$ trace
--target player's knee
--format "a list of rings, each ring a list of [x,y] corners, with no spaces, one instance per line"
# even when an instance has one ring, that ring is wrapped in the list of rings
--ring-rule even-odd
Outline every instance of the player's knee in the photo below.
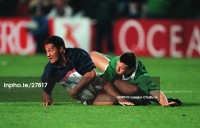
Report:
[[[89,53],[91,58],[97,53],[96,51],[92,51]]]
[[[91,51],[89,54],[94,63],[95,63],[95,57],[97,53],[96,51]]]
[[[115,99],[113,96],[109,95],[108,94],[106,98],[105,96],[105,102],[108,102],[112,104],[113,105],[117,103],[116,97]]]

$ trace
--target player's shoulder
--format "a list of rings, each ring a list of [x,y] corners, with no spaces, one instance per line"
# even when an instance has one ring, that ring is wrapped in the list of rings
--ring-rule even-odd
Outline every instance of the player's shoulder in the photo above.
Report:
[[[65,52],[70,53],[83,52],[87,52],[83,49],[79,48],[65,48]]]
[[[120,57],[121,56],[116,56],[112,58],[113,60],[118,61]]]
[[[139,68],[141,67],[145,67],[141,60],[137,59],[137,63]]]
[[[119,56],[116,56],[112,58],[109,65],[111,64],[112,65],[116,65],[118,60],[119,60]]]
[[[107,68],[106,69],[107,72],[111,72],[115,71],[116,65],[117,67],[117,61],[120,59],[118,58],[120,57],[116,56],[112,58],[111,59]]]
[[[71,56],[75,57],[76,56],[85,55],[89,56],[89,55],[84,49],[78,48],[65,48],[65,53],[67,56]]]

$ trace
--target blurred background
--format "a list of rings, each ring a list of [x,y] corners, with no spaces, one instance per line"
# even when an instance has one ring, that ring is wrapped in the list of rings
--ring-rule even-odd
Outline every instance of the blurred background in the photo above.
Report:
[[[40,8],[36,7],[41,5],[44,15],[49,15],[53,8],[57,7],[61,12],[57,14],[61,16],[66,16],[64,10],[62,10],[62,6],[70,8],[71,14],[70,12],[69,16],[73,16],[77,15],[81,16],[85,16],[91,19],[96,20],[99,18],[96,14],[107,15],[112,14],[111,20],[114,20],[122,18],[146,18],[146,19],[150,18],[154,18],[159,19],[157,18],[172,19],[198,19],[200,16],[200,10],[198,7],[200,3],[198,0],[142,0],[0,0],[0,15],[2,18],[7,17],[31,17],[36,10]],[[106,12],[106,14],[103,13]]]
[[[43,42],[51,35],[57,35],[62,37],[65,41],[67,47],[79,47],[84,49],[88,52],[94,50],[101,52],[113,54],[120,54],[126,51],[134,51],[139,56],[168,57],[200,57],[200,39],[197,37],[200,36],[200,25],[199,21],[200,15],[200,1],[196,0],[0,0],[0,54],[10,54],[31,55],[40,53],[44,53],[43,46]]]

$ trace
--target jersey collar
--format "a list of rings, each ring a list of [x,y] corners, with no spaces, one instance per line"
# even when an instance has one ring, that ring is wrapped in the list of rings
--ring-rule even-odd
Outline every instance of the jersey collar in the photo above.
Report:
[[[135,70],[130,77],[124,77],[126,76],[122,75],[122,80],[125,80],[134,79],[137,69],[138,65],[138,59],[136,62],[136,69]]]

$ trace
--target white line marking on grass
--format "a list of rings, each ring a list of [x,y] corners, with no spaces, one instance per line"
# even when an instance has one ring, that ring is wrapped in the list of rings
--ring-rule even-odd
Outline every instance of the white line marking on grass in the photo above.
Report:
[[[200,93],[200,91],[162,91],[165,93]]]

